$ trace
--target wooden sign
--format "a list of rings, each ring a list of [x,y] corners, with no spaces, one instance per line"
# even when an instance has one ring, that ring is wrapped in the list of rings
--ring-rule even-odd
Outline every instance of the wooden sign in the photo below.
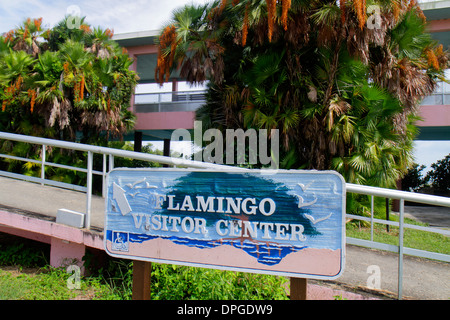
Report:
[[[326,171],[315,171],[279,170],[274,175],[262,170],[240,172],[175,169],[115,169],[109,174],[106,204],[104,245],[106,252],[112,256],[130,259],[246,272],[263,273],[302,278],[329,279],[337,278],[343,272],[345,253],[345,183],[338,173]]]

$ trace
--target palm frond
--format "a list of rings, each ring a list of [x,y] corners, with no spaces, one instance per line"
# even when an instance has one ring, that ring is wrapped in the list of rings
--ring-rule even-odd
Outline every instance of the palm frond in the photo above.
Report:
[[[333,4],[327,4],[318,8],[317,11],[310,16],[314,23],[319,26],[333,26],[338,22],[340,21],[341,17],[341,11],[339,7],[337,5]]]

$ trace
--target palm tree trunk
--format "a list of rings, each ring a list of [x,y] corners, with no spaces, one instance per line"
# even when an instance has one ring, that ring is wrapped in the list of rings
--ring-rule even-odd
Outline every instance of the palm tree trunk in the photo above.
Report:
[[[345,34],[345,30],[346,29],[342,28],[338,38],[334,52],[333,60],[331,65],[330,67],[328,81],[328,86],[324,96],[323,105],[326,106],[331,96],[338,67],[339,55],[341,47]]]

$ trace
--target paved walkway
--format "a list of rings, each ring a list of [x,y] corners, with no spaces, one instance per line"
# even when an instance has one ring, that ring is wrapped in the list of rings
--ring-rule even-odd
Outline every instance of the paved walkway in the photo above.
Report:
[[[450,207],[444,207],[422,206],[405,206],[405,216],[421,222],[426,223],[431,227],[443,228],[450,229]]]
[[[309,288],[310,298],[321,298],[339,295],[347,299],[366,299],[374,296],[367,293],[367,282],[370,275],[368,271],[369,266],[379,266],[380,276],[381,281],[380,286],[381,290],[374,292],[383,294],[376,297],[384,299],[389,297],[397,298],[397,290],[398,258],[396,254],[359,247],[347,245],[346,266],[343,274],[338,280],[325,282],[309,280]],[[48,216],[55,217],[58,209],[64,208],[81,212],[85,212],[86,206],[86,195],[83,193],[0,177],[0,206],[14,208],[34,212]],[[450,264],[424,259],[404,256],[404,267],[403,292],[404,298],[421,299],[441,299],[448,300],[450,296]],[[443,210],[433,211],[432,207],[428,207],[424,210],[418,210],[422,207],[415,207],[410,211],[408,206],[405,211],[420,220],[433,216],[433,225],[449,226],[450,216],[449,207]],[[92,200],[92,210],[91,225],[102,229],[104,224],[104,210],[105,202],[103,198],[94,196]],[[363,296],[353,294],[352,292],[360,293],[365,292]]]

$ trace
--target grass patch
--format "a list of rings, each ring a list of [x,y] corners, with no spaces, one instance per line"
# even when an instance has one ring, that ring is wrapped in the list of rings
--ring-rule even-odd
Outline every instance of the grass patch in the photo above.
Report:
[[[68,280],[73,283],[74,272],[67,272],[65,268],[53,268],[48,265],[50,250],[50,245],[2,233],[0,233],[0,300],[57,300],[80,299],[120,299],[121,297],[117,292],[103,277],[99,275],[92,277],[80,277],[80,289],[71,288],[68,284]]]
[[[81,299],[113,299],[118,298],[110,287],[96,278],[83,278],[80,282],[80,289],[70,289],[66,282],[72,274],[66,272],[65,268],[56,268],[46,267],[30,273],[18,271],[11,271],[11,268],[0,267],[0,300],[58,300]]]
[[[48,257],[48,246],[16,237],[0,234],[0,273],[0,300],[67,300],[71,299],[110,300],[129,300],[132,296],[132,261],[108,257],[106,262],[101,265],[97,265],[98,259],[88,251],[85,257],[85,265],[89,272],[90,276],[80,277],[80,289],[69,288],[68,280],[73,284],[73,272],[67,272],[65,268],[52,268],[47,265]],[[151,299],[158,300],[250,300],[256,299],[276,300],[287,299],[287,279],[283,277],[199,268],[152,263]]]
[[[436,233],[404,228],[404,236],[403,243],[404,247],[444,254],[450,254],[450,237]],[[370,217],[371,205],[371,197],[352,193],[347,193],[347,213],[350,213],[366,217]],[[385,224],[374,223],[373,237],[373,241],[393,245],[398,245],[399,228],[395,226],[389,226],[388,232]],[[370,222],[355,219],[346,224],[346,236],[353,238],[365,240],[371,240],[371,235]],[[374,218],[386,220],[386,198],[374,197],[374,207],[373,205]],[[427,227],[430,225],[405,217],[404,224],[418,225]],[[388,220],[398,222],[399,218],[398,213],[391,212]],[[392,199],[387,204],[392,207],[393,202]]]
[[[403,242],[405,247],[439,253],[446,254],[450,254],[450,238],[445,235],[406,228],[404,228],[404,238]],[[399,228],[395,226],[389,226],[389,233],[384,224],[374,223],[373,241],[393,245],[398,245]],[[366,240],[370,240],[371,232],[369,223],[358,222],[357,220],[354,220],[346,224],[346,236],[349,237]],[[428,226],[427,224],[421,223],[411,219],[405,218],[403,223],[408,224],[424,226]],[[399,216],[391,215],[390,220],[398,222]]]
[[[152,264],[152,281],[151,296],[153,300],[238,300],[287,299],[286,288],[287,279],[281,277],[226,271],[161,264]],[[87,277],[80,277],[80,289],[70,289],[67,283],[71,274],[66,272],[65,268],[56,268],[46,267],[30,273],[13,270],[9,267],[0,267],[0,300],[63,300],[78,299],[101,300],[130,300],[132,295],[132,262],[118,261],[120,267],[114,272],[123,274],[121,276],[105,277],[101,276]]]

